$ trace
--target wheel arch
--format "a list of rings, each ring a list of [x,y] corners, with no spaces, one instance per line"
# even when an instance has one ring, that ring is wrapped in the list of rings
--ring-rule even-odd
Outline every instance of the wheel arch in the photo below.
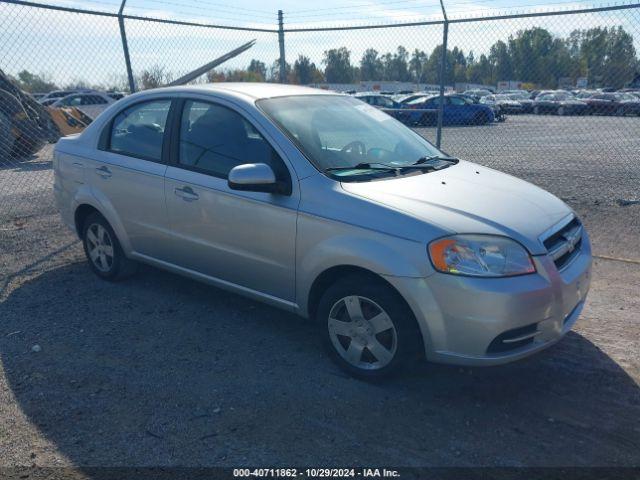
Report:
[[[84,223],[87,217],[93,213],[102,213],[95,207],[87,203],[83,203],[78,205],[74,212],[74,222],[75,228],[77,235],[81,238],[83,233]]]
[[[330,267],[321,272],[314,280],[307,295],[306,310],[309,318],[315,319],[319,303],[322,296],[327,289],[339,279],[349,276],[360,276],[364,278],[368,278],[376,282],[383,284],[396,293],[409,310],[413,311],[408,303],[397,289],[382,276],[364,267],[353,265],[344,264]]]
[[[83,224],[87,217],[93,213],[96,212],[103,216],[113,229],[120,244],[126,256],[132,251],[130,242],[125,230],[116,213],[110,206],[110,203],[105,205],[98,202],[92,197],[81,196],[83,197],[76,197],[73,212],[74,227],[79,238],[82,238]]]

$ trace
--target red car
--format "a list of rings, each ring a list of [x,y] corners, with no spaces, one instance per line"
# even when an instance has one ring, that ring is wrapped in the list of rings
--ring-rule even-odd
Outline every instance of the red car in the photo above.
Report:
[[[588,104],[587,113],[593,115],[616,115],[620,116],[629,115],[640,115],[640,99],[631,94],[627,93],[616,92],[614,93],[599,93],[582,100]]]

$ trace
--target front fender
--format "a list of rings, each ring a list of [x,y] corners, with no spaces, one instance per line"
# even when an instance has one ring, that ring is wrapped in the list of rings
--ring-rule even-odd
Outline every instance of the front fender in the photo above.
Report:
[[[361,229],[356,233],[336,232],[334,230],[349,229],[353,230],[353,226],[347,227],[333,225],[334,234],[329,234],[319,241],[313,241],[319,233],[313,231],[313,227],[300,228],[298,232],[307,232],[299,235],[296,264],[296,301],[303,316],[309,315],[307,309],[310,292],[314,282],[322,273],[333,267],[348,266],[361,268],[382,276],[388,276],[415,278],[424,278],[434,273],[427,257],[426,245],[424,243],[395,237],[377,232]]]

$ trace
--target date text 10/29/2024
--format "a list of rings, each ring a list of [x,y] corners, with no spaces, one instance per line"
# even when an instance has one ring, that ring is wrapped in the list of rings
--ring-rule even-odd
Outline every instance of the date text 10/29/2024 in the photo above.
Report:
[[[247,468],[240,468],[238,469],[233,469],[233,477],[240,478],[246,477],[277,478],[309,478],[313,479],[320,478],[398,478],[401,476],[397,470],[381,468],[310,468],[303,469],[289,468],[257,468],[253,469]]]

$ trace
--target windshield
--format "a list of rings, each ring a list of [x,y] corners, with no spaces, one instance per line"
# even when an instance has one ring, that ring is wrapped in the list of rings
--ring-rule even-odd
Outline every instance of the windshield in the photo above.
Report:
[[[382,164],[394,167],[400,167],[414,164],[422,158],[446,156],[426,140],[387,114],[352,97],[328,95],[304,95],[259,100],[257,104],[297,145],[309,160],[320,170],[334,169],[332,176],[372,175],[373,170],[363,169],[357,172],[348,168],[367,163],[377,167]],[[376,175],[384,175],[383,170],[376,170]]]

